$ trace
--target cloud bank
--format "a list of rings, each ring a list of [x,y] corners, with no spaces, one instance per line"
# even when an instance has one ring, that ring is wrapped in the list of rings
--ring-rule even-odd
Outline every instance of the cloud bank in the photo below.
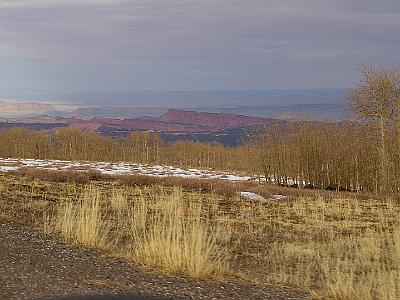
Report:
[[[174,90],[290,88],[343,87],[351,85],[358,78],[357,67],[363,63],[386,66],[399,64],[400,40],[397,36],[400,28],[400,2],[396,0],[337,0],[333,1],[317,0],[141,0],[134,1],[111,0],[26,0],[0,1],[0,83],[0,91],[105,90],[133,90],[137,89]]]

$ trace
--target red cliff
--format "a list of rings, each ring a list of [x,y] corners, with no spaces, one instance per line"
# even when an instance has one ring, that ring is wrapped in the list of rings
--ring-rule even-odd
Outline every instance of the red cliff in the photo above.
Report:
[[[196,124],[204,126],[208,126],[212,127],[216,129],[225,129],[241,127],[250,126],[260,126],[270,124],[271,120],[262,118],[252,117],[240,115],[236,115],[217,113],[211,113],[191,111],[187,111],[174,109],[170,109],[164,114],[158,120],[183,124]]]

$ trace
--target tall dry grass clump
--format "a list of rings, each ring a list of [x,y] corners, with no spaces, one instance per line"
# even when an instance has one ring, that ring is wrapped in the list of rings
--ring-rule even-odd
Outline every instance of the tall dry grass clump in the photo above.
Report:
[[[146,266],[159,268],[168,272],[185,274],[195,278],[206,277],[222,278],[229,270],[229,256],[226,245],[230,237],[230,231],[222,224],[214,222],[202,216],[203,212],[201,204],[197,202],[194,196],[185,200],[181,190],[175,190],[170,194],[162,188],[145,193],[143,189],[135,189],[134,195],[129,195],[125,189],[114,189],[106,195],[102,195],[101,189],[88,185],[77,202],[70,201],[60,205],[51,219],[47,214],[44,218],[44,228],[47,233],[52,226],[55,232],[60,233],[67,241],[89,247],[105,249],[118,256],[122,256]]]
[[[220,224],[212,224],[210,220],[202,218],[202,206],[196,202],[185,205],[182,199],[182,194],[178,189],[172,194],[160,201],[157,209],[152,208],[150,203],[141,198],[130,211],[130,230],[133,241],[133,246],[130,254],[131,258],[144,264],[161,268],[174,273],[185,273],[197,278],[206,276],[221,277],[229,271],[229,254],[220,244],[230,238],[230,232]]]
[[[111,195],[110,200],[111,207],[113,211],[118,213],[119,214],[125,211],[128,207],[128,203],[127,196],[126,192],[122,189],[116,189],[114,188]]]
[[[105,218],[105,214],[101,212],[101,194],[99,190],[89,185],[85,190],[81,198],[78,203],[68,202],[59,207],[54,221],[55,231],[60,233],[67,241],[83,245],[88,247],[99,248],[104,248],[107,244],[107,236],[109,229],[109,224]]]

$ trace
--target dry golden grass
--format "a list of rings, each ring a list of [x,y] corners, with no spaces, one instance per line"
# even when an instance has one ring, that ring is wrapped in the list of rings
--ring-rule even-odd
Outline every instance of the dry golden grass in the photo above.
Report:
[[[113,189],[112,192],[110,199],[110,202],[112,210],[120,214],[127,210],[128,206],[127,196],[126,192],[122,189]]]
[[[378,201],[351,199],[348,194],[337,194],[338,198],[305,197],[287,201],[276,201],[254,202],[234,196],[225,196],[157,186],[122,186],[115,182],[92,182],[91,187],[74,183],[48,183],[36,180],[23,182],[12,176],[0,177],[0,193],[3,200],[0,213],[9,219],[13,217],[35,224],[47,224],[45,230],[64,227],[64,236],[74,243],[103,248],[111,254],[126,258],[147,266],[160,268],[167,272],[182,273],[196,277],[208,276],[221,278],[225,274],[232,272],[249,281],[290,286],[309,291],[314,299],[400,299],[400,205],[390,199]],[[50,220],[60,225],[64,217],[64,225],[60,227],[49,225]],[[95,239],[83,238],[97,235]]]
[[[131,235],[133,239],[133,246],[130,253],[132,259],[147,265],[159,267],[175,273],[187,273],[194,277],[221,277],[229,271],[229,252],[220,245],[222,240],[229,241],[230,237],[229,231],[221,224],[211,224],[210,220],[202,219],[202,205],[190,203],[186,207],[182,201],[182,195],[179,190],[175,190],[172,195],[168,196],[153,213],[149,213],[152,205],[142,199],[131,210],[129,216]]]
[[[88,186],[79,202],[79,203],[68,202],[60,206],[55,216],[51,219],[47,219],[44,227],[48,232],[49,224],[54,224],[54,232],[58,232],[68,241],[83,245],[89,247],[105,248],[108,245],[107,236],[109,229],[108,223],[101,209],[101,196],[100,191],[92,186]]]
[[[63,203],[57,208],[57,212],[50,218],[47,214],[44,219],[44,231],[49,233],[49,228],[54,228],[54,232],[59,233],[68,241],[89,247],[105,249],[118,256],[124,257],[146,266],[159,268],[171,273],[185,274],[197,278],[206,277],[221,278],[229,272],[229,253],[224,245],[229,239],[229,232],[220,224],[212,224],[210,220],[203,218],[201,206],[197,204],[185,205],[181,190],[175,190],[169,194],[160,189],[156,195],[153,190],[150,199],[145,198],[144,193],[140,190],[137,196],[128,200],[126,192],[121,189],[112,191],[109,205],[99,189],[88,185],[78,203],[70,201]]]
[[[248,246],[254,244],[254,239],[264,244],[264,248],[260,247],[247,253],[247,257],[254,260],[242,266],[247,276],[265,282],[289,285],[309,290],[314,299],[400,299],[400,226],[398,216],[400,210],[398,206],[391,202],[380,203],[371,201],[363,202],[353,199],[335,199],[331,200],[303,198],[291,203],[276,203],[272,205],[253,207],[251,213],[253,217],[249,225],[253,231],[258,230],[253,237],[247,231],[241,236]],[[257,274],[253,272],[258,269],[250,267],[254,264],[266,267]],[[259,235],[267,233],[272,236],[263,238]]]

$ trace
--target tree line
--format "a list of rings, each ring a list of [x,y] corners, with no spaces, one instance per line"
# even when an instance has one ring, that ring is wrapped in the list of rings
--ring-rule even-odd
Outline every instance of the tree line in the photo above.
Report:
[[[221,145],[187,141],[179,141],[168,143],[161,140],[158,134],[149,132],[134,132],[124,138],[116,138],[106,137],[94,132],[87,132],[74,128],[64,128],[51,133],[34,131],[24,128],[12,128],[0,131],[0,157],[8,157],[45,159],[54,159],[78,161],[104,161],[115,162],[122,161],[147,164],[164,164],[198,168],[210,168],[224,170],[231,170],[251,172],[255,172],[259,170],[252,170],[251,162],[256,146],[251,144],[235,148]]]

